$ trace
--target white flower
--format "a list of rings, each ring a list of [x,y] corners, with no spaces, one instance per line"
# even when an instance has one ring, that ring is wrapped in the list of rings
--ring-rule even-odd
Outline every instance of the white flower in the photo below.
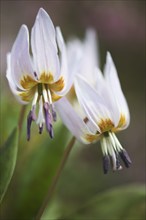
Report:
[[[38,13],[33,27],[32,29],[30,38],[31,42],[31,54],[30,49],[29,36],[28,29],[26,25],[22,25],[12,48],[11,53],[8,54],[7,59],[7,78],[11,89],[13,93],[22,104],[27,104],[32,101],[32,107],[30,112],[28,116],[27,125],[27,135],[28,141],[30,138],[30,130],[31,124],[33,120],[37,120],[39,127],[39,132],[42,132],[44,122],[46,123],[46,127],[52,139],[53,135],[52,122],[56,120],[56,114],[53,103],[59,99],[67,93],[71,87],[73,75],[69,76],[65,44],[59,27],[55,29],[53,24],[49,16],[44,9],[41,8]],[[39,109],[38,118],[36,117],[35,112],[37,103],[39,103]]]
[[[70,67],[74,67],[70,69],[76,72],[77,75],[80,75],[79,74],[86,78],[86,80],[90,83],[95,84],[95,76],[94,78],[95,72],[95,67],[99,67],[100,65],[99,51],[98,40],[96,33],[94,29],[87,29],[85,36],[85,39],[82,41],[76,38],[74,38],[68,41],[67,44],[67,53],[69,65]]]
[[[56,106],[63,121],[70,131],[82,142],[87,144],[95,142],[98,140],[100,140],[103,153],[103,165],[104,173],[107,173],[109,169],[110,161],[112,162],[113,170],[119,170],[123,167],[120,165],[119,154],[122,159],[127,167],[130,167],[131,161],[127,153],[118,140],[115,135],[115,133],[128,127],[130,120],[130,116],[128,106],[120,85],[116,69],[110,54],[109,52],[107,53],[106,64],[104,70],[104,77],[100,70],[96,68],[95,82],[97,82],[97,84],[93,86],[93,84],[89,84],[85,78],[80,75],[76,75],[74,83],[77,97],[86,117],[82,118],[76,113],[70,103],[64,98],[59,101],[61,106],[60,110],[56,102]],[[63,108],[66,104],[67,109]]]

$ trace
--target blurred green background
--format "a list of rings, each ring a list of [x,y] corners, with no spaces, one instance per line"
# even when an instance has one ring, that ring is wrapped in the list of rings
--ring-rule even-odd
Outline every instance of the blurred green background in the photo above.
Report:
[[[72,36],[76,36],[82,39],[88,27],[92,27],[97,31],[98,35],[101,65],[102,69],[105,61],[106,50],[110,51],[116,65],[123,90],[129,105],[131,116],[131,122],[129,128],[117,135],[121,143],[128,151],[133,163],[130,169],[125,168],[121,171],[115,173],[111,172],[107,175],[102,174],[102,165],[100,145],[99,143],[84,146],[77,142],[73,149],[59,181],[53,198],[46,211],[42,219],[47,220],[63,219],[68,220],[88,220],[92,219],[103,220],[117,220],[121,219],[134,220],[141,220],[145,219],[145,140],[145,76],[146,72],[145,63],[145,10],[146,6],[144,0],[110,1],[39,1],[16,1],[1,1],[1,41],[0,45],[1,53],[1,95],[0,104],[1,144],[5,141],[17,123],[21,107],[10,91],[6,78],[6,54],[10,51],[19,29],[22,24],[26,24],[30,30],[34,23],[36,15],[40,7],[43,7],[49,14],[55,26],[60,26],[66,41]],[[25,220],[34,219],[41,204],[56,170],[71,135],[59,120],[55,126],[55,136],[54,140],[50,140],[49,135],[45,132],[40,136],[37,132],[37,126],[33,123],[32,130],[32,137],[29,143],[26,139],[26,120],[25,120],[19,146],[17,162],[15,171],[7,192],[2,203],[0,215],[2,220]],[[26,113],[30,110],[28,106]]]

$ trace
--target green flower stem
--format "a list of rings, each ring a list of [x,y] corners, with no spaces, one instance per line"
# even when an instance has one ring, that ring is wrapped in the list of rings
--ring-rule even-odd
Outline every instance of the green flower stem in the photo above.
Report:
[[[74,137],[73,136],[66,148],[63,156],[58,169],[57,172],[52,181],[52,183],[48,190],[46,198],[45,198],[43,203],[42,204],[36,217],[35,220],[40,220],[42,216],[44,211],[48,204],[53,194],[58,181],[60,176],[62,172],[66,162],[70,153],[72,148],[74,145],[76,138]]]

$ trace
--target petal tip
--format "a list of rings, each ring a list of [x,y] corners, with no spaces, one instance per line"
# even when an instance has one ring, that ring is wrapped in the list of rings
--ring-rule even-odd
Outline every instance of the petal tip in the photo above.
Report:
[[[50,19],[50,17],[46,11],[42,8],[40,8],[37,15],[37,19],[45,19],[46,17]]]
[[[28,30],[27,26],[24,24],[22,24],[21,29],[26,30],[24,31]]]
[[[38,12],[38,14],[44,14],[45,13],[46,15],[46,11],[41,7]]]
[[[111,60],[112,59],[111,54],[108,50],[107,52],[107,55],[106,56],[107,60]]]

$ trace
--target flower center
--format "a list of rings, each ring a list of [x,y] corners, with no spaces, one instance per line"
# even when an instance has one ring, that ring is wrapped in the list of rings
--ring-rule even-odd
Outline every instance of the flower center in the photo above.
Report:
[[[57,117],[53,102],[52,103],[52,98],[50,90],[48,87],[48,85],[43,83],[38,83],[36,87],[34,97],[32,102],[32,106],[31,110],[28,115],[27,120],[27,139],[30,140],[31,126],[32,121],[36,121],[36,118],[37,118],[37,124],[39,125],[39,133],[41,134],[43,130],[43,126],[45,122],[46,126],[46,128],[49,133],[49,134],[52,139],[54,135],[53,132],[53,121],[56,121]],[[37,117],[36,116],[36,106],[38,102],[39,104],[39,108],[38,117]]]
[[[98,125],[100,129],[101,133],[106,133],[108,131],[112,130],[112,129],[114,126],[113,121],[112,123],[111,119],[107,118],[108,119],[101,119],[99,123],[98,124]]]

